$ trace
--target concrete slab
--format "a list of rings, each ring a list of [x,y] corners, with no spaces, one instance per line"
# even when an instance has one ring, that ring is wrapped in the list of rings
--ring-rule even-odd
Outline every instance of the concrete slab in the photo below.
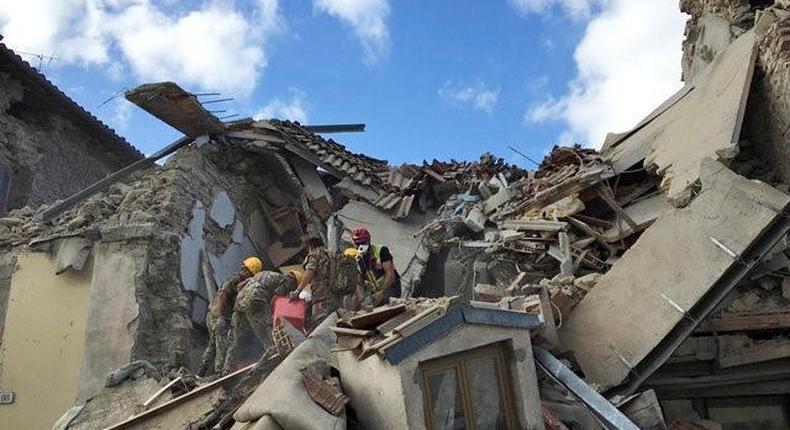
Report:
[[[658,219],[618,261],[568,317],[560,331],[560,340],[565,349],[574,351],[589,381],[605,389],[620,384],[629,376],[629,372],[655,348],[685,316],[684,312],[694,306],[737,261],[731,254],[737,256],[744,252],[777,217],[780,212],[790,201],[790,197],[767,185],[741,177],[717,162],[706,158],[701,165],[702,191],[686,209],[675,209]]]
[[[692,49],[691,58],[687,59],[689,63],[684,65],[684,80],[689,81],[693,79],[705,70],[710,63],[714,59],[727,48],[736,35],[733,28],[727,20],[721,17],[710,14],[706,14],[699,18],[697,23],[698,33]]]
[[[628,169],[644,158],[644,166],[650,170],[655,170],[662,178],[661,188],[667,191],[670,201],[676,206],[684,206],[691,199],[691,188],[699,177],[699,162],[707,156],[723,161],[731,160],[736,155],[743,117],[753,73],[756,54],[754,31],[744,34],[735,41],[709,65],[707,69],[665,104],[667,110],[651,114],[652,119],[643,122],[623,140],[614,144],[604,152],[604,157],[611,162],[617,173]]]

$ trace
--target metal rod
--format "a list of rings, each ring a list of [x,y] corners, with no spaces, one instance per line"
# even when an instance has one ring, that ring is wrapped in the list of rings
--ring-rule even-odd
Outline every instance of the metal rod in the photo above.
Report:
[[[364,132],[366,124],[362,123],[358,123],[354,124],[337,124],[315,125],[307,125],[301,126],[305,129],[314,133],[335,133],[358,132]]]
[[[508,148],[517,154],[521,156],[529,161],[533,163],[537,166],[540,166],[540,163],[527,156],[515,148],[509,145],[507,145]]]
[[[201,104],[206,104],[222,102],[234,100],[233,98],[226,98],[224,99],[220,99],[204,101],[200,101]]]

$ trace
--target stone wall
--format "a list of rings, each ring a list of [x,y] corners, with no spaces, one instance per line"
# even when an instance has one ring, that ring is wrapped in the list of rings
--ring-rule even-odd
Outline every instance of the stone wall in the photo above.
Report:
[[[109,155],[107,149],[115,142],[99,142],[61,116],[51,114],[39,106],[28,105],[24,98],[24,86],[8,74],[0,73],[0,204],[7,203],[0,208],[0,212],[29,205],[38,206],[66,197],[126,165],[130,161]]]

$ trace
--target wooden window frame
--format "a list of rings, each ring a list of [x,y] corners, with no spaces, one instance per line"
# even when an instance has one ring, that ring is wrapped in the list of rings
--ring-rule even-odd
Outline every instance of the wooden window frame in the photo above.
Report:
[[[448,370],[454,370],[457,376],[462,401],[466,430],[475,430],[475,410],[472,398],[472,390],[469,386],[467,363],[473,360],[483,358],[494,358],[495,360],[498,377],[500,396],[502,400],[508,430],[517,428],[517,419],[514,406],[513,388],[511,384],[510,369],[507,351],[503,342],[500,342],[447,356],[429,360],[419,364],[423,397],[424,418],[427,430],[434,430],[432,417],[433,408],[428,380],[431,375]]]

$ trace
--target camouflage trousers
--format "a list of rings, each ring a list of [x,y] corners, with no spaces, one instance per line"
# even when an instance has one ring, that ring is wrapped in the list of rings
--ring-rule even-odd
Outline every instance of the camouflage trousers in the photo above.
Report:
[[[253,307],[248,310],[234,310],[231,322],[229,346],[223,368],[224,373],[232,372],[242,357],[247,347],[244,343],[245,337],[252,331],[261,343],[264,351],[272,345],[271,335],[272,327],[271,318],[266,315],[267,313],[264,307]]]
[[[228,349],[231,323],[226,318],[207,313],[207,325],[209,333],[208,345],[202,357],[199,370],[199,375],[208,375],[222,371]]]

